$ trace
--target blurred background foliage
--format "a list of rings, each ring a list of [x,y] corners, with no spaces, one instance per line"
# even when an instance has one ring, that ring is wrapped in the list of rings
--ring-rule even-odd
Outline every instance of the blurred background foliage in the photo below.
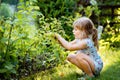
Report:
[[[120,4],[119,0],[113,0],[115,1],[107,0],[96,0],[97,2],[97,3],[101,5],[101,4],[104,5],[117,5],[118,4],[119,5]]]
[[[107,48],[116,48],[120,47],[120,24],[113,24],[111,26],[111,22],[117,22],[119,23],[120,15],[120,8],[115,8],[114,13],[119,15],[113,17],[115,18],[111,18],[111,16],[103,16],[100,14],[107,14],[111,13],[111,9],[103,10],[102,10],[100,5],[120,5],[120,2],[117,0],[112,1],[110,0],[0,0],[0,66],[0,79],[18,79],[22,77],[27,76],[33,73],[44,70],[52,68],[61,64],[65,64],[65,59],[67,55],[69,52],[62,48],[54,38],[54,33],[56,32],[62,35],[66,40],[70,41],[74,39],[72,32],[73,27],[72,24],[74,20],[82,16],[86,16],[90,18],[94,22],[96,29],[101,24],[104,28],[103,33],[100,40],[100,46],[107,46]]]
[[[0,7],[0,19],[3,17],[7,18],[8,17],[12,17],[13,13],[10,9],[10,5],[3,3],[2,3]]]

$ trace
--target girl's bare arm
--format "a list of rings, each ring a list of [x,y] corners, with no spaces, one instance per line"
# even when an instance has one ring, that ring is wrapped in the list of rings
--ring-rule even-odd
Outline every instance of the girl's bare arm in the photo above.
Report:
[[[82,49],[87,48],[86,42],[84,41],[79,41],[75,42],[77,41],[75,40],[71,42],[69,42],[67,41],[58,34],[55,34],[56,37],[62,46],[67,49],[71,51],[75,50],[79,50]]]
[[[77,40],[76,39],[70,42],[68,43],[72,44],[75,44]]]

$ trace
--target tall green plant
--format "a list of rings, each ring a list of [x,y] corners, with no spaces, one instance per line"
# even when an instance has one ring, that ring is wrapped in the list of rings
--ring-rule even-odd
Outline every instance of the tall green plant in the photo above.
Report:
[[[65,1],[61,0],[37,0],[34,4],[38,6],[39,6],[40,12],[42,12],[45,16],[46,17],[54,17],[58,18],[64,15],[69,16],[74,13],[75,3],[75,1],[71,0],[63,0]]]
[[[43,70],[43,66],[45,70],[46,69],[53,67],[59,64],[60,64],[61,60],[64,60],[66,55],[62,48],[57,44],[55,44],[56,42],[53,35],[55,35],[51,32],[55,32],[59,31],[59,33],[63,34],[64,32],[64,31],[61,26],[61,23],[55,18],[47,19],[46,20],[42,14],[36,11],[33,11],[34,7],[32,6],[26,7],[24,4],[18,7],[19,11],[15,13],[14,17],[16,18],[9,19],[3,20],[5,19],[1,19],[0,24],[0,50],[1,48],[0,55],[0,78],[2,79],[19,78],[19,77],[24,75],[28,75],[34,71]],[[37,16],[41,16],[39,19],[39,27],[36,26],[38,26],[36,22],[36,20]]]

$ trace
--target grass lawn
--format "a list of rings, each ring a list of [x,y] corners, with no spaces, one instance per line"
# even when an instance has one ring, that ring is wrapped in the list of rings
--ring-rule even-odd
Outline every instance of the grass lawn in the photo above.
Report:
[[[83,75],[82,71],[75,66],[70,63],[65,64],[67,65],[61,65],[58,67],[52,68],[54,69],[44,71],[39,73],[37,73],[25,78],[20,79],[23,80],[80,80],[77,78],[79,78]],[[120,80],[120,49],[114,50],[110,50],[106,49],[103,47],[101,47],[99,51],[100,51],[101,54],[100,54],[104,62],[104,66],[100,76],[96,78],[92,79],[95,80]]]

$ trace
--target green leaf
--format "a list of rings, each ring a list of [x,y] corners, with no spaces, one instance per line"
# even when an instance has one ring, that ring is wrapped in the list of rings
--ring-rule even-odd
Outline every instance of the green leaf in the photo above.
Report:
[[[7,69],[0,69],[0,73],[4,73],[7,72]]]
[[[14,73],[15,74],[16,74],[16,70],[13,68],[10,72]]]
[[[1,25],[0,27],[0,32],[4,32],[4,31]]]
[[[12,65],[12,64],[8,62],[5,67],[6,69],[11,70],[13,69],[14,65]]]

